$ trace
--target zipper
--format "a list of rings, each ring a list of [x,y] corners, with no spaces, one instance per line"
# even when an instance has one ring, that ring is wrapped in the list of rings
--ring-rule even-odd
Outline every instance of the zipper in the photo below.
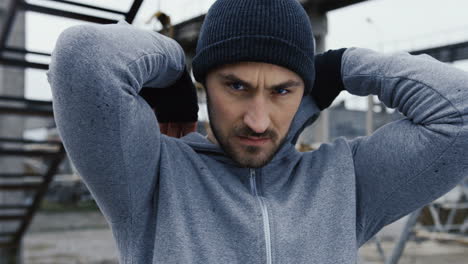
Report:
[[[256,173],[254,169],[250,169],[250,188],[252,193],[257,199],[259,203],[262,213],[265,240],[266,248],[266,256],[267,264],[272,264],[271,242],[270,229],[268,213],[268,210],[266,204],[263,197],[262,197],[258,194],[256,180]]]

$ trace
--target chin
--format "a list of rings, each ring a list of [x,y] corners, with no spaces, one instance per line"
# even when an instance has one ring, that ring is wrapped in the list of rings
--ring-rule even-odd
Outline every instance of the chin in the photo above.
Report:
[[[266,161],[262,160],[246,160],[244,159],[240,160],[234,159],[234,160],[238,165],[239,167],[246,168],[260,168],[268,164],[269,160]]]
[[[279,142],[274,142],[270,145],[262,147],[252,146],[244,146],[236,144],[233,142],[227,142],[219,141],[222,148],[225,152],[233,161],[237,163],[239,167],[246,168],[259,168],[263,167],[269,163],[274,157],[278,151],[284,143],[284,138]]]
[[[247,168],[260,168],[266,165],[273,159],[275,152],[276,154],[276,149],[275,151],[269,151],[269,153],[259,153],[261,152],[254,153],[245,151],[241,152],[237,152],[234,154],[229,153],[231,157],[240,167]]]

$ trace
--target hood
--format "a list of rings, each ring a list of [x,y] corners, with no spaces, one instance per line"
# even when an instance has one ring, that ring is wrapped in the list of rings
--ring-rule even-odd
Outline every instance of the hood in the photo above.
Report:
[[[287,154],[288,150],[294,147],[300,135],[304,129],[314,123],[318,118],[320,114],[320,110],[311,96],[305,96],[302,100],[298,110],[293,120],[286,139],[285,143],[275,155],[272,162],[283,157],[283,156]],[[224,152],[219,146],[209,141],[205,136],[198,133],[191,133],[180,139],[193,148],[197,152],[204,153],[217,156],[215,157],[225,162],[235,164]]]

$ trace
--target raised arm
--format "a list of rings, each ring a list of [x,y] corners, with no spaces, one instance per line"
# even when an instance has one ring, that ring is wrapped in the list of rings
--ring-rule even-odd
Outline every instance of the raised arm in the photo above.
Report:
[[[173,40],[154,32],[140,30],[122,21],[117,24],[107,25],[80,25],[65,30],[60,36],[53,52],[48,77],[52,89],[54,114],[57,127],[69,157],[93,194],[109,222],[123,221],[147,208],[153,196],[157,175],[162,137],[159,131],[158,123],[152,108],[139,94],[143,86],[150,88],[164,88],[177,81],[182,75],[185,65],[183,49]]]
[[[384,226],[443,195],[468,175],[468,73],[462,71],[437,61],[427,56],[412,56],[408,54],[398,54],[386,55],[363,49],[352,49],[346,51],[343,56],[342,67],[342,79],[346,90],[352,94],[362,96],[372,94],[377,95],[386,106],[397,109],[408,118],[387,124],[374,132],[371,136],[358,138],[350,142],[354,156],[358,207],[357,218],[358,241],[361,245]]]

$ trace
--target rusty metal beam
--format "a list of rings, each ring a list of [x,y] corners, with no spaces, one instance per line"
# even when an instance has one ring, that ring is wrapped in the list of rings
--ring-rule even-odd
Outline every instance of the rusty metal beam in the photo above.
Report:
[[[368,0],[326,0],[314,5],[318,6],[317,7],[319,13],[324,13],[341,8],[359,3],[367,1]],[[314,1],[309,1],[309,3],[314,4]],[[306,6],[307,4],[303,5]]]
[[[20,204],[0,204],[0,210],[4,210],[19,209],[27,209],[31,206],[30,205]]]
[[[52,102],[50,101],[41,100],[27,99],[23,97],[15,96],[0,95],[0,101],[5,100],[3,101],[8,101],[23,102],[28,104],[45,105],[53,107],[52,106]]]
[[[11,156],[30,157],[44,157],[44,158],[57,156],[57,153],[54,151],[44,151],[32,150],[12,149],[0,149],[0,156]]]
[[[126,15],[125,20],[129,23],[131,24],[133,21],[136,15],[136,14],[141,6],[143,0],[134,0],[134,1],[130,9]]]
[[[0,237],[5,236],[13,236],[17,233],[15,232],[0,232]]]
[[[46,56],[50,57],[52,55],[44,52],[29,51],[23,48],[11,47],[6,47],[7,40],[14,22],[14,19],[18,10],[30,11],[73,19],[86,21],[101,24],[108,24],[117,23],[118,19],[112,19],[95,16],[69,11],[53,8],[27,3],[22,0],[12,0],[12,1],[7,10],[7,17],[1,32],[0,39],[0,64],[10,66],[24,68],[30,68],[48,70],[49,66],[45,63],[39,63],[27,61],[23,59],[9,58],[4,55],[3,52],[13,52],[25,54],[32,54]],[[125,20],[132,23],[143,1],[144,0],[135,0],[128,12],[118,11],[75,2],[66,0],[49,0],[49,1],[76,6],[87,8],[110,13],[116,15],[125,16]]]
[[[440,61],[449,63],[460,60],[464,60],[468,59],[468,42],[462,42],[443,46],[413,51],[409,53],[416,55],[423,54],[427,54],[431,56]]]
[[[31,100],[19,97],[5,96],[0,96],[0,114],[11,114],[32,116],[53,117],[53,111],[52,102],[48,101],[35,100]]]
[[[49,1],[61,3],[71,5],[88,8],[91,9],[107,12],[122,15],[126,15],[127,13],[125,12],[98,7],[81,3],[74,2],[65,0],[47,0]]]
[[[0,242],[0,248],[16,248],[17,246],[18,245],[11,242]]]
[[[18,53],[25,54],[32,54],[34,55],[49,56],[50,58],[51,54],[49,53],[35,51],[31,51],[23,48],[15,47],[10,47],[6,46],[8,47],[4,47],[3,51],[6,52]]]
[[[48,64],[39,63],[29,62],[24,60],[20,60],[11,58],[6,58],[0,55],[0,64],[9,66],[25,68],[33,68],[37,69],[48,70]]]
[[[0,221],[8,221],[17,220],[21,220],[25,218],[25,215],[23,214],[11,214],[9,215],[0,215]]]
[[[0,184],[0,190],[5,191],[9,191],[28,190],[37,190],[43,185],[40,183],[11,183],[5,184],[7,183],[3,184]]]
[[[44,175],[37,173],[0,173],[0,178],[7,178],[9,179],[14,178],[18,178],[35,177],[41,177]]]
[[[117,20],[88,15],[74,12],[51,8],[32,4],[21,2],[19,6],[22,9],[26,11],[31,11],[41,13],[73,19],[86,21],[94,23],[103,24],[109,24],[116,23]]]
[[[38,190],[35,195],[32,203],[29,209],[26,213],[25,219],[21,224],[18,230],[16,235],[13,240],[13,244],[14,243],[18,244],[21,240],[22,237],[26,231],[30,224],[34,215],[39,208],[41,202],[47,191],[49,185],[57,171],[60,164],[64,158],[66,154],[65,150],[62,144],[60,150],[56,153],[54,158],[50,160],[49,168],[45,175],[43,180],[42,185]]]
[[[14,138],[8,138],[0,137],[0,143],[18,143],[32,145],[37,144],[52,143],[52,145],[59,145],[58,150],[51,152],[52,151],[22,150],[14,150],[8,149],[0,150],[0,155],[6,155],[10,156],[15,155],[30,156],[32,155],[44,158],[48,158],[47,162],[48,168],[47,172],[43,176],[41,182],[33,183],[4,183],[0,184],[0,190],[5,191],[32,190],[36,191],[33,197],[33,201],[30,205],[22,204],[6,204],[0,205],[0,209],[22,209],[26,211],[22,214],[17,213],[13,214],[0,214],[0,221],[9,221],[20,220],[19,226],[16,231],[0,233],[0,237],[10,236],[11,240],[0,243],[0,248],[12,247],[15,245],[19,245],[22,237],[30,224],[34,215],[37,211],[50,183],[57,171],[60,164],[65,156],[65,150],[61,142],[53,141],[43,141],[29,140]],[[15,97],[8,97],[2,99],[13,101],[28,101],[23,99]],[[13,176],[25,176],[28,174],[22,174],[18,173],[14,174],[5,174],[2,175]],[[45,101],[37,101],[43,104]]]
[[[53,116],[53,112],[49,110],[40,109],[24,108],[24,109],[13,107],[0,107],[0,114],[13,114],[17,115],[34,116],[51,117]]]
[[[0,41],[0,51],[5,47],[10,33],[13,26],[14,21],[19,4],[20,0],[11,0],[9,5],[6,10],[6,17],[5,21],[1,30]]]

